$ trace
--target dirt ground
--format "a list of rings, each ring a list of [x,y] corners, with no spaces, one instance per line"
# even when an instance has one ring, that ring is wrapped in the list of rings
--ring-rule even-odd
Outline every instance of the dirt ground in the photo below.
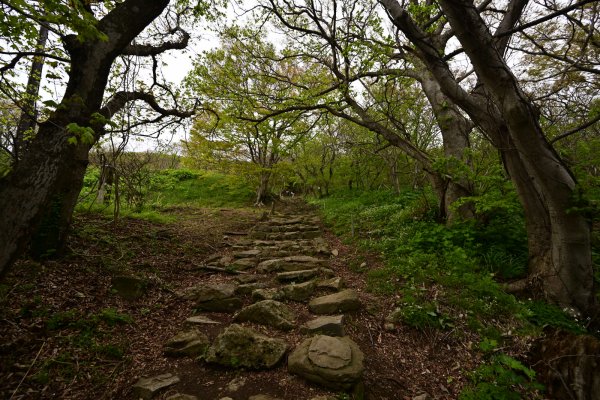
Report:
[[[0,288],[0,399],[134,399],[131,387],[139,378],[168,372],[180,376],[181,382],[156,398],[165,398],[177,392],[196,395],[200,399],[219,399],[226,396],[239,400],[261,393],[284,399],[308,400],[317,395],[328,395],[342,399],[345,395],[322,389],[288,373],[284,363],[271,370],[258,372],[238,371],[217,367],[187,358],[168,358],[163,355],[163,343],[181,330],[184,319],[194,314],[193,303],[176,296],[178,292],[201,282],[231,280],[231,275],[198,269],[202,263],[213,255],[231,253],[231,245],[242,238],[259,218],[263,210],[175,208],[167,211],[178,221],[164,224],[124,218],[117,225],[99,215],[77,215],[67,255],[57,260],[38,262],[26,259],[19,260]],[[346,281],[346,286],[359,291],[363,308],[347,317],[346,331],[365,353],[364,387],[367,399],[410,399],[425,392],[437,399],[455,399],[466,381],[466,373],[478,364],[477,353],[470,350],[475,338],[456,330],[423,332],[400,325],[391,330],[384,329],[384,319],[394,307],[397,298],[376,296],[366,291],[366,270],[379,267],[380,262],[376,255],[363,253],[343,243],[323,227],[325,239],[339,254],[331,257],[331,268]],[[125,301],[111,289],[111,278],[123,274],[143,276],[148,283],[145,294],[137,300]],[[304,338],[296,330],[283,334],[254,324],[245,324],[257,330],[286,339],[292,348]],[[298,326],[310,318],[305,307],[297,306]],[[215,326],[205,333],[213,340],[227,324]],[[232,315],[215,313],[210,317],[228,324]],[[227,387],[236,378],[243,378],[241,387],[234,391]],[[363,269],[352,268],[359,261],[367,263]]]

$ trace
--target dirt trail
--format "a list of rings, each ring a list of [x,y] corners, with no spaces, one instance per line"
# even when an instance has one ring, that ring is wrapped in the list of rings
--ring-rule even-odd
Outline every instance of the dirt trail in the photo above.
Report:
[[[450,332],[433,331],[424,333],[399,325],[385,327],[385,317],[394,309],[396,298],[376,296],[366,291],[366,271],[378,267],[378,258],[345,245],[323,227],[316,212],[298,199],[277,205],[273,214],[234,210],[172,209],[170,213],[178,216],[178,222],[165,225],[134,221],[112,230],[103,220],[87,217],[77,223],[73,254],[57,262],[35,264],[27,260],[20,261],[7,283],[13,301],[1,304],[2,318],[10,323],[0,329],[2,344],[0,355],[5,361],[0,369],[2,398],[28,398],[136,398],[133,387],[139,378],[169,373],[178,377],[179,382],[160,391],[152,398],[165,399],[178,393],[209,399],[245,400],[260,394],[287,400],[308,400],[316,397],[337,398],[344,392],[363,393],[369,399],[411,399],[425,393],[436,399],[455,399],[464,382],[464,370],[472,370],[474,361],[470,351]],[[344,388],[289,373],[287,360],[302,343],[318,333],[308,333],[301,327],[323,314],[344,315],[343,333],[353,341],[364,354],[362,379]],[[259,334],[284,341],[288,348],[281,360],[269,369],[240,368],[236,359],[232,362],[199,361],[192,357],[169,357],[164,354],[164,345],[175,335],[190,328],[185,319],[194,316],[206,316],[217,323],[196,325],[192,327],[206,336],[213,347],[220,335],[235,323]],[[96,315],[107,308],[131,316],[133,324],[97,325],[93,347],[78,345],[82,330],[75,323],[50,329],[48,323],[57,313],[72,310],[77,316]],[[293,327],[282,329],[262,317],[241,320],[239,311],[271,295],[274,301],[285,304],[293,316]],[[124,270],[145,278],[145,294],[128,302],[114,293],[113,278]],[[234,307],[226,312],[210,299],[194,297],[194,288],[233,285]],[[316,298],[348,291],[357,294],[360,304],[324,312],[313,304]],[[308,281],[315,283],[309,294],[290,294],[282,288],[291,285],[280,273],[314,270]],[[120,344],[124,355],[113,360],[96,350],[103,343]],[[33,298],[22,286],[24,282],[34,282]],[[343,287],[333,283],[328,288],[322,282],[340,277]],[[300,277],[292,281],[301,285]]]

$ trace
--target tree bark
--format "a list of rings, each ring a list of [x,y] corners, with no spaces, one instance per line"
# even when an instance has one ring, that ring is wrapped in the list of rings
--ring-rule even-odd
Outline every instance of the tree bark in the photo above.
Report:
[[[160,15],[170,0],[157,0],[150,2],[142,0],[127,0],[116,5],[97,25],[98,29],[106,34],[106,40],[98,39],[79,40],[75,35],[65,37],[65,46],[72,59],[66,91],[61,103],[47,121],[41,125],[27,152],[19,164],[10,174],[0,181],[0,277],[5,275],[15,258],[24,250],[50,203],[57,200],[62,202],[59,215],[73,213],[73,194],[81,188],[83,175],[88,161],[88,154],[91,144],[78,141],[77,145],[67,142],[72,135],[65,127],[71,122],[83,126],[91,126],[91,116],[100,109],[110,70],[114,61],[141,31]],[[102,133],[102,126],[95,126],[96,140]]]
[[[394,0],[381,0],[394,22],[418,49],[420,57],[438,82],[444,93],[463,109],[490,137],[493,143],[501,152],[504,164],[515,186],[524,209],[527,227],[530,259],[528,280],[531,293],[542,295],[552,302],[592,316],[597,308],[594,295],[589,222],[578,212],[569,212],[572,206],[571,200],[576,194],[576,182],[568,169],[547,141],[539,125],[536,110],[523,94],[517,81],[504,60],[502,54],[507,42],[505,38],[499,41],[493,37],[471,1],[465,0],[439,0],[444,13],[472,63],[483,87],[472,94],[467,93],[459,86],[442,57],[426,35],[414,23],[406,11]],[[516,21],[526,1],[518,0],[510,4],[501,27],[505,28],[512,26],[507,20]]]

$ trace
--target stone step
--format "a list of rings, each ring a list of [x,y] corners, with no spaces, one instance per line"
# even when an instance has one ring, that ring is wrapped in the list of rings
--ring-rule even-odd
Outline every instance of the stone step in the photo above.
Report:
[[[223,366],[235,368],[262,369],[269,369],[275,367],[283,358],[288,348],[288,344],[282,339],[271,338],[261,334],[249,328],[243,327],[237,324],[233,324],[218,336],[208,350],[204,358],[206,362],[218,364]]]
[[[313,239],[321,236],[321,230],[315,230],[313,231],[298,231],[275,233],[261,232],[255,231],[250,233],[249,237],[256,239],[269,240],[279,240],[283,241],[301,239]]]
[[[309,302],[309,310],[315,314],[333,314],[354,311],[360,308],[360,303],[357,292],[351,289],[347,289],[340,292],[316,298],[315,298]]]
[[[177,383],[181,380],[177,376],[167,373],[156,376],[147,378],[140,378],[137,383],[133,385],[133,391],[136,397],[136,398],[140,398],[145,400],[150,399],[164,389]]]
[[[295,326],[296,317],[293,311],[283,303],[273,300],[263,300],[246,307],[245,307],[236,314],[233,319],[236,322],[252,322],[263,325],[270,326],[274,328],[286,331],[293,329]]]
[[[307,231],[317,231],[321,228],[317,225],[308,225],[304,224],[288,225],[280,225],[258,224],[251,231],[258,232],[263,232],[278,233],[300,231],[300,232]]]
[[[348,337],[334,337],[323,335],[317,335],[302,342],[288,357],[288,372],[296,374],[310,381],[331,389],[347,391],[353,389],[361,380],[364,368],[363,363],[364,356],[358,345]]]
[[[258,264],[257,269],[258,273],[268,273],[280,271],[294,271],[312,269],[326,266],[329,260],[326,260],[309,256],[301,256],[297,255],[281,258],[277,258],[263,261]]]
[[[283,283],[288,282],[303,282],[314,278],[319,275],[319,269],[310,269],[308,270],[303,270],[277,273],[276,278],[278,281]]]
[[[308,322],[300,328],[300,332],[308,334],[322,334],[330,336],[336,336],[340,337],[345,336],[344,323],[344,315],[338,315],[334,316],[324,316],[318,317]]]
[[[164,346],[164,350],[165,355],[174,357],[187,356],[194,357],[205,353],[210,344],[209,338],[204,334],[197,330],[193,329],[193,330],[184,331],[171,338]]]

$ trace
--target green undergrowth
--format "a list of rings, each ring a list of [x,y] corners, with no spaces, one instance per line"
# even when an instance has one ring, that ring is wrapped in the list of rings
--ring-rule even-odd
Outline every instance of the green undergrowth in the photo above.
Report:
[[[240,177],[205,171],[198,171],[187,169],[168,169],[164,170],[149,171],[144,175],[139,177],[138,185],[119,184],[119,217],[142,219],[160,223],[167,223],[175,221],[176,217],[171,211],[184,207],[209,208],[219,208],[224,207],[239,208],[251,206],[254,194],[253,188]],[[99,203],[97,195],[99,174],[99,170],[91,166],[87,171],[77,210],[79,212],[97,212],[110,216],[114,215],[115,205],[115,188],[109,186],[103,202]]]
[[[311,201],[319,206],[326,222],[345,241],[355,243],[367,251],[380,253],[384,261],[384,267],[368,271],[368,290],[383,295],[400,295],[392,318],[420,330],[438,329],[448,331],[459,339],[470,331],[484,341],[495,343],[495,347],[508,346],[515,335],[538,335],[544,327],[549,326],[578,333],[585,331],[581,324],[556,307],[537,301],[516,298],[502,289],[503,282],[525,276],[527,259],[526,234],[522,216],[513,204],[488,210],[484,218],[473,221],[455,222],[448,226],[436,222],[435,198],[428,191],[408,191],[399,194],[385,191],[342,191],[329,197]],[[506,399],[519,398],[519,393],[539,391],[533,371],[502,352],[494,350],[493,356],[484,353],[484,364],[476,371],[469,372],[472,385],[463,395],[462,399]]]

